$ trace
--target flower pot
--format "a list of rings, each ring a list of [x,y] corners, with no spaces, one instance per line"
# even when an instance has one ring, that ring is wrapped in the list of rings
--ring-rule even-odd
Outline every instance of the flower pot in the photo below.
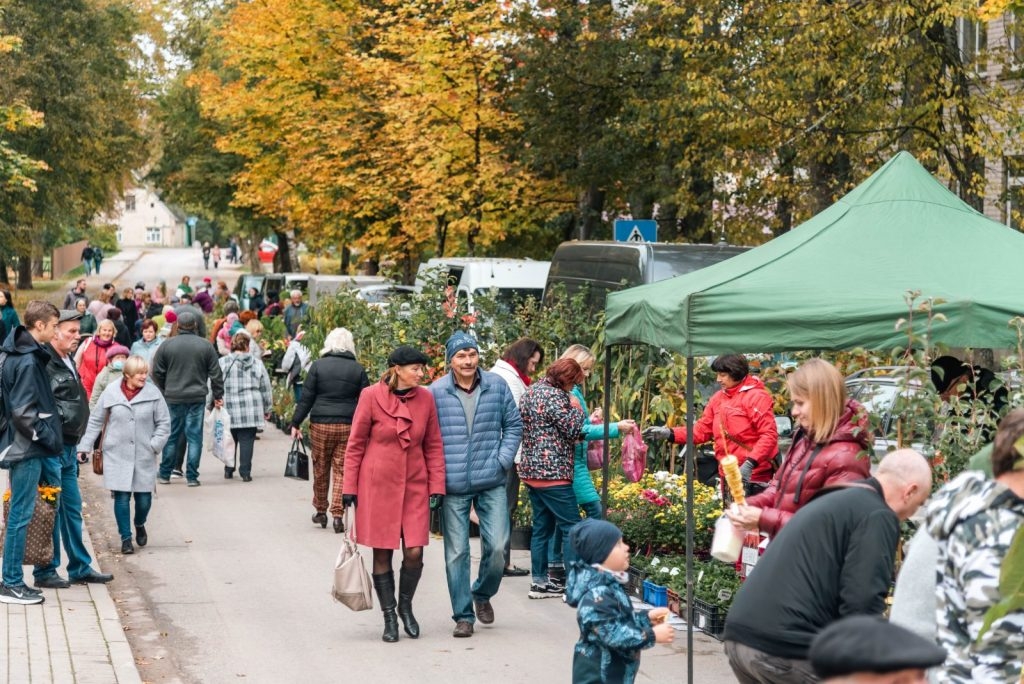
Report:
[[[532,527],[516,527],[511,529],[511,549],[518,550],[529,550],[531,546],[532,532]]]

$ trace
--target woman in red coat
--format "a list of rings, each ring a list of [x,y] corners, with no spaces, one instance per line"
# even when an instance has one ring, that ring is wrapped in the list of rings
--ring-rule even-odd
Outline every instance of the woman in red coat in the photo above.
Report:
[[[735,524],[752,531],[761,531],[771,535],[777,534],[797,510],[807,503],[823,488],[867,478],[870,473],[872,439],[866,410],[858,402],[847,398],[843,377],[833,365],[821,359],[811,359],[789,376],[788,383],[792,405],[792,414],[798,429],[784,463],[764,492],[746,499],[748,504],[726,513]]]
[[[398,641],[397,617],[401,617],[405,630],[410,637],[418,638],[419,628],[411,609],[411,602],[421,575],[423,548],[428,542],[430,509],[438,507],[445,492],[445,462],[435,403],[429,390],[419,386],[429,359],[413,347],[399,346],[388,358],[388,369],[381,381],[363,390],[354,413],[345,459],[343,489],[343,505],[356,507],[356,533],[358,543],[373,548],[373,581],[384,616],[384,642]],[[396,617],[395,581],[392,566],[393,552],[401,545],[403,552]]]

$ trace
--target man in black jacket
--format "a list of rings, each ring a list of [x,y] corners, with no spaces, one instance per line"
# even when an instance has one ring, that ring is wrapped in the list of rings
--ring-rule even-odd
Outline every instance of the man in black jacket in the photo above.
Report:
[[[164,395],[171,415],[171,433],[163,451],[157,481],[161,484],[169,484],[179,437],[183,432],[187,443],[187,482],[190,487],[199,486],[198,471],[202,451],[204,410],[208,381],[216,407],[223,407],[224,384],[217,353],[211,343],[197,334],[198,324],[197,316],[187,309],[178,316],[178,335],[168,339],[159,346],[154,356],[152,375],[154,382]]]
[[[926,459],[915,451],[906,448],[886,454],[872,478],[823,491],[796,514],[771,543],[739,591],[729,611],[724,631],[725,651],[740,684],[780,683],[817,681],[808,659],[808,648],[818,632],[839,618],[853,614],[882,615],[892,579],[900,522],[912,516],[931,492],[931,472]]]
[[[49,462],[56,463],[62,448],[62,429],[57,408],[45,370],[49,356],[41,345],[49,342],[54,336],[60,312],[51,303],[35,300],[27,305],[23,325],[17,326],[8,336],[0,349],[2,368],[0,375],[0,393],[2,408],[0,414],[0,466],[9,470],[11,494],[3,553],[0,599],[2,603],[29,605],[43,602],[42,592],[25,586],[22,568],[28,524],[32,517],[38,497],[37,488]]]
[[[39,588],[66,588],[72,583],[106,583],[113,579],[112,575],[95,571],[92,567],[92,559],[83,541],[82,497],[78,482],[79,463],[77,459],[76,446],[85,432],[89,417],[88,400],[73,361],[73,354],[80,340],[79,329],[82,314],[74,310],[61,310],[55,336],[44,348],[49,357],[46,369],[62,423],[63,448],[59,461],[55,463],[52,472],[45,473],[43,480],[60,482],[61,492],[53,537],[54,555],[50,564],[34,568],[34,585]],[[61,542],[68,557],[68,580],[59,575]]]

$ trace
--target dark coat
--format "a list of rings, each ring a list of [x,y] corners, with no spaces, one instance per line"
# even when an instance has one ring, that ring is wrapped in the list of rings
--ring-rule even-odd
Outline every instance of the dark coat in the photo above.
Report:
[[[415,387],[401,399],[383,382],[378,382],[361,393],[353,421],[345,456],[343,494],[358,494],[356,513],[356,531],[358,544],[375,548],[398,549],[403,540],[408,547],[425,546],[429,539],[429,495],[445,493],[445,460],[434,399],[427,388]]]
[[[46,369],[50,382],[50,386],[61,417],[63,441],[64,445],[76,445],[86,429],[90,413],[88,399],[84,388],[77,374],[73,373],[54,348],[48,344],[43,346],[49,357]]]
[[[139,318],[139,313],[138,308],[134,299],[119,298],[116,303],[117,308],[122,312],[121,320],[128,331],[130,335],[130,340],[134,336],[134,332]],[[121,342],[125,346],[129,347],[132,345]]]
[[[178,335],[167,339],[158,347],[153,359],[152,377],[156,385],[163,393],[168,404],[187,404],[204,402],[207,395],[208,381],[214,401],[222,399],[224,394],[223,376],[218,362],[219,358],[215,349],[208,341],[190,331],[180,331]]]
[[[58,407],[51,390],[49,377],[46,372],[49,356],[43,347],[39,345],[24,326],[18,326],[8,335],[0,349],[6,356],[0,381],[3,428],[0,432],[0,467],[8,467],[11,463],[31,458],[57,456],[63,451],[62,427]]]
[[[806,659],[811,640],[826,626],[847,615],[882,615],[893,575],[900,523],[897,516],[886,504],[878,481],[870,478],[836,490],[829,490],[799,510],[768,546],[756,567],[741,586],[728,613],[723,637],[780,658]]]
[[[351,424],[361,391],[370,385],[365,368],[356,361],[352,352],[332,351],[312,363],[302,386],[302,392],[291,422],[292,426],[298,428],[308,415],[311,423],[332,424]]]
[[[760,530],[771,535],[777,534],[799,508],[812,499],[817,492],[823,488],[868,477],[870,471],[871,437],[867,414],[863,407],[853,400],[848,400],[832,438],[815,455],[816,446],[803,430],[799,430],[783,463],[766,490],[747,499],[747,504],[763,509],[759,523]]]

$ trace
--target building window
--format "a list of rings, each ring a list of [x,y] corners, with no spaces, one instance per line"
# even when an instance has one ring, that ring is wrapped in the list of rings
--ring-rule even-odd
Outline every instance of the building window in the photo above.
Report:
[[[984,73],[987,66],[984,55],[988,46],[987,23],[973,20],[967,17],[962,17],[957,20],[957,42],[963,64],[973,64],[977,72]]]
[[[1005,208],[1005,221],[1007,225],[1018,230],[1024,230],[1024,216],[1022,212],[1024,208],[1024,156],[1006,157],[1004,163],[1004,186]]]
[[[146,236],[146,244],[162,244],[162,227],[157,226],[147,227]]]
[[[125,212],[132,212],[136,211],[136,199],[133,194],[129,194],[124,197],[125,205]]]
[[[1009,67],[1014,73],[1018,73],[1024,65],[1024,21],[1009,13],[1004,16],[1004,28],[1006,36],[1006,41],[1009,60]]]
[[[123,229],[119,227],[118,227],[116,231],[116,238],[119,244],[123,244]]]

